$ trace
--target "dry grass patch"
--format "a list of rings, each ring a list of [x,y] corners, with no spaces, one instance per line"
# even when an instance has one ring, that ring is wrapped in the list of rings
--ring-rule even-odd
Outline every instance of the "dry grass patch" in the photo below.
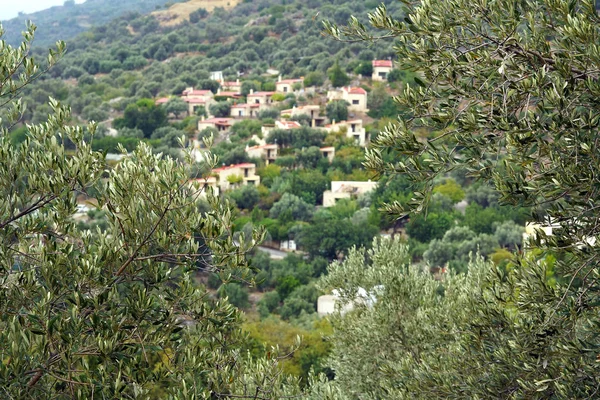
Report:
[[[177,3],[171,6],[168,10],[156,11],[152,13],[163,26],[171,26],[178,25],[188,20],[190,14],[200,8],[203,8],[210,12],[214,10],[217,7],[221,7],[227,9],[231,9],[241,2],[241,0],[190,0],[184,3]]]

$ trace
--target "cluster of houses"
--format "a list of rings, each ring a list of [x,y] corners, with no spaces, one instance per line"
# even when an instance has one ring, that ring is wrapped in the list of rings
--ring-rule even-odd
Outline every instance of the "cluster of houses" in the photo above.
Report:
[[[274,108],[277,104],[275,94],[299,93],[304,90],[304,79],[284,79],[279,75],[274,91],[250,91],[245,98],[241,95],[242,83],[239,79],[235,81],[226,81],[220,77],[220,87],[216,94],[209,90],[200,90],[190,87],[182,92],[181,99],[188,104],[188,113],[193,116],[200,106],[208,111],[211,105],[221,100],[232,99],[229,117],[203,117],[198,122],[198,132],[211,127],[220,133],[227,133],[235,123],[243,119],[258,118],[259,112]],[[358,145],[365,147],[368,143],[368,137],[361,118],[344,121],[328,121],[321,106],[317,104],[307,104],[280,111],[280,117],[271,125],[263,125],[262,130],[263,138],[267,138],[270,132],[275,129],[292,130],[302,128],[301,124],[293,120],[301,116],[309,117],[311,127],[324,130],[329,133],[343,133]],[[212,170],[213,176],[204,183],[217,189],[224,192],[239,185],[260,184],[260,178],[256,173],[256,165],[252,163],[236,164]],[[342,100],[347,102],[349,111],[356,115],[365,114],[368,110],[367,91],[360,87],[349,86],[327,91],[327,102]],[[332,189],[325,192],[323,206],[333,206],[337,200],[362,194],[375,188],[377,182],[332,182]],[[250,158],[261,158],[268,164],[274,162],[279,154],[279,146],[275,144],[267,144],[264,139],[253,137],[258,144],[252,147],[247,146],[245,150]],[[374,60],[372,80],[385,81],[393,66],[391,60]],[[335,156],[335,147],[324,147],[320,149],[323,156],[332,162]],[[157,104],[166,103],[170,98],[157,99]],[[197,147],[201,144],[196,140]]]

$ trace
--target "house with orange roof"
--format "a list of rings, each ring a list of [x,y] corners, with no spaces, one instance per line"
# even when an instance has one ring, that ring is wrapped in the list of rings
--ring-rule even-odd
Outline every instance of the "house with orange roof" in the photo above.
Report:
[[[353,111],[366,113],[368,111],[367,104],[367,92],[363,88],[357,87],[342,87],[344,88],[328,91],[327,95],[328,101],[345,100],[349,104],[348,109]]]
[[[169,97],[163,97],[155,100],[155,104],[158,105],[166,104],[170,99]]]
[[[226,98],[239,99],[243,97],[240,92],[232,91],[223,91],[220,87],[215,95],[215,98],[219,97],[224,98]]]
[[[320,105],[304,105],[302,106],[295,106],[291,109],[281,110],[280,114],[282,118],[290,118],[297,117],[303,115],[310,117],[312,127],[319,127],[324,125],[326,117],[320,115],[321,109]]]
[[[334,119],[331,124],[325,125],[324,129],[329,133],[335,133],[344,130],[346,131],[346,137],[353,139],[357,145],[364,147],[366,146],[368,140],[365,128],[363,126],[363,122],[360,118],[355,120],[345,121],[336,122]]]
[[[199,90],[189,87],[183,91],[181,97],[188,105],[188,114],[191,115],[195,114],[196,109],[200,107],[205,107],[206,110],[208,110],[210,106],[214,101],[214,94],[209,90]]]
[[[226,81],[222,80],[220,81],[220,85],[221,89],[234,92],[239,93],[241,92],[242,84],[239,79],[236,79],[236,81]]]
[[[372,76],[372,80],[377,81],[386,81],[389,74],[393,68],[393,64],[391,60],[373,60],[372,64],[373,68]]]
[[[242,163],[240,164],[225,166],[218,168],[212,170],[213,175],[216,176],[220,189],[224,191],[234,188],[238,183],[244,185],[254,185],[258,186],[260,183],[260,176],[256,175],[256,165],[252,163]]]
[[[296,121],[278,120],[279,121],[275,121],[275,129],[282,129],[286,130],[293,129],[297,129],[302,127],[302,125]]]
[[[278,80],[276,83],[276,91],[282,93],[293,93],[294,91],[294,87],[296,84],[300,84],[303,86],[304,79],[303,78],[295,79],[286,79],[284,80],[280,74]]]
[[[252,118],[257,117],[260,109],[260,104],[247,103],[245,104],[235,104],[231,106],[230,111],[230,116],[233,118]]]
[[[265,144],[263,145],[259,145],[251,147],[246,147],[245,151],[249,157],[254,158],[259,158],[264,159],[267,165],[275,161],[278,155],[278,144]]]
[[[247,97],[247,103],[255,104],[259,104],[261,109],[267,108],[274,103],[272,97],[275,92],[269,91],[261,91],[255,92],[251,89]]]
[[[202,117],[200,121],[198,121],[198,131],[201,131],[207,128],[213,128],[220,132],[230,131],[229,130],[235,121],[234,119],[230,118],[208,118]]]

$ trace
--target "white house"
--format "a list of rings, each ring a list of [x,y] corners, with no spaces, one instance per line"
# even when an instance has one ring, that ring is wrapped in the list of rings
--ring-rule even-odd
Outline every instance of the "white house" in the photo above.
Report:
[[[221,88],[225,91],[229,91],[237,93],[240,93],[241,91],[242,84],[239,79],[236,79],[236,81],[227,81],[221,80],[220,83]]]
[[[273,102],[272,96],[276,92],[266,91],[261,91],[255,92],[251,89],[247,97],[247,103],[255,104],[259,104],[261,109],[268,108]]]
[[[278,80],[276,83],[276,91],[282,93],[294,93],[294,88],[293,90],[294,85],[299,84],[303,85],[303,81],[304,81],[302,78],[298,79],[287,79],[283,80],[281,75],[280,74]]]
[[[265,160],[267,165],[275,161],[278,155],[278,144],[265,144],[263,145],[259,145],[251,147],[246,147],[245,151],[249,157],[254,158],[260,158]]]
[[[323,198],[323,207],[329,207],[334,206],[339,199],[346,199],[355,198],[360,195],[373,191],[377,186],[377,182],[374,182],[370,181],[331,181],[331,190],[324,191]]]
[[[286,130],[293,129],[297,129],[302,127],[302,125],[296,121],[278,120],[279,121],[275,121],[275,129],[282,129]]]
[[[281,110],[280,115],[284,118],[290,118],[297,117],[303,115],[308,116],[311,120],[311,127],[318,127],[324,125],[326,118],[325,116],[321,116],[321,107],[318,105],[305,105],[303,106],[295,106],[291,109]]]
[[[211,170],[217,178],[219,187],[224,191],[232,188],[236,185],[229,182],[232,177],[240,178],[243,185],[260,185],[260,176],[256,175],[256,165],[252,163],[244,163],[240,164],[225,166]]]
[[[367,104],[367,92],[363,88],[357,87],[342,87],[344,88],[328,91],[327,95],[328,101],[340,100],[344,100],[349,103],[348,109],[352,111],[361,112],[365,113],[368,111]]]
[[[204,106],[207,111],[214,100],[214,94],[209,90],[197,90],[192,87],[183,90],[181,98],[188,104],[188,111],[189,115],[193,115],[198,107]]]
[[[325,125],[324,129],[329,133],[333,133],[338,132],[345,129],[347,137],[353,139],[357,145],[365,147],[367,143],[367,136],[365,128],[363,126],[363,121],[359,119],[348,121],[341,121],[339,122],[333,121],[332,124]]]
[[[377,81],[386,81],[389,73],[390,73],[393,67],[393,64],[391,60],[373,60],[372,64],[373,68],[372,76],[372,80]]]
[[[324,147],[320,148],[320,151],[323,157],[328,159],[328,160],[330,163],[334,161],[333,160],[335,156],[335,147],[331,146],[332,147]]]
[[[235,121],[231,118],[211,118],[207,119],[203,116],[199,122],[198,120],[198,131],[201,131],[205,129],[210,127],[215,129],[219,132],[224,132],[229,130]]]
[[[235,104],[231,106],[230,111],[230,116],[234,118],[252,118],[257,117],[260,108],[260,104],[245,103],[247,104]]]

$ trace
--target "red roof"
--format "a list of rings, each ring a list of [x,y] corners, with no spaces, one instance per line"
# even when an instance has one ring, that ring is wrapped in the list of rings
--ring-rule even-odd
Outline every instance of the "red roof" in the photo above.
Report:
[[[242,164],[231,165],[213,169],[213,172],[218,172],[223,171],[234,168],[251,168],[255,167],[255,164],[251,163],[240,163]]]
[[[230,118],[211,118],[199,121],[199,123],[211,123],[217,125],[231,125],[234,120]]]
[[[289,129],[300,128],[301,126],[302,125],[295,121],[279,121],[280,124],[285,126],[284,130],[285,128]]]
[[[241,97],[241,94],[237,92],[229,91],[222,91],[218,93],[217,92],[216,96],[231,97]]]
[[[374,68],[375,67],[387,67],[392,68],[392,61],[390,60],[373,60],[372,64]]]
[[[185,103],[198,104],[205,104],[206,102],[206,100],[205,99],[191,98],[183,98],[183,101],[187,102]]]
[[[345,89],[349,94],[361,94],[366,95],[367,93],[363,88],[357,87],[347,87],[349,88]]]
[[[259,108],[260,106],[260,104],[257,104],[252,103],[248,104],[235,104],[230,107],[232,108]]]
[[[249,95],[246,97],[261,96],[271,96],[276,93],[271,91],[267,92],[263,91],[258,91],[260,92],[255,92],[251,94],[247,94]]]
[[[160,98],[155,101],[155,104],[162,104],[166,103],[171,99],[167,97],[162,97],[164,98]]]

